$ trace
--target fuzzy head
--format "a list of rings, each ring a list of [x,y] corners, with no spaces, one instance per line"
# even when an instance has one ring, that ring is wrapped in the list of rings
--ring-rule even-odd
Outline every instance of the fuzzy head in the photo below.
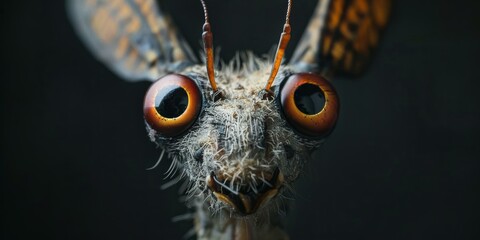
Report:
[[[197,65],[186,69],[178,75],[167,75],[153,84],[146,96],[144,109],[147,126],[151,139],[164,149],[172,163],[190,183],[188,193],[192,196],[199,196],[208,203],[214,212],[223,209],[229,209],[233,215],[242,216],[254,214],[261,209],[267,209],[289,184],[297,178],[305,162],[309,159],[311,151],[318,147],[335,126],[338,109],[338,102],[333,88],[322,78],[313,74],[298,74],[285,67],[278,73],[272,88],[273,97],[265,97],[261,94],[270,70],[270,63],[248,54],[241,65],[237,59],[217,73],[216,77],[221,96],[212,94],[212,89],[208,82],[207,73],[204,66]]]

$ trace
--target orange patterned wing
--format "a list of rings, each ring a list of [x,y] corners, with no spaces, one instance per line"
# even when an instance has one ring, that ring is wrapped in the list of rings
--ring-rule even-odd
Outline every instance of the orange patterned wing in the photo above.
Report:
[[[196,61],[188,46],[178,33],[167,16],[162,13],[154,0],[68,0],[67,5],[72,22],[79,35],[94,55],[114,72],[126,80],[133,81],[148,79],[152,81],[169,72],[178,71]]]
[[[305,70],[329,71],[338,72],[354,75],[358,75],[364,70],[370,59],[375,48],[378,44],[380,34],[385,27],[389,18],[391,6],[391,0],[320,0],[312,18],[292,58],[291,64]]]

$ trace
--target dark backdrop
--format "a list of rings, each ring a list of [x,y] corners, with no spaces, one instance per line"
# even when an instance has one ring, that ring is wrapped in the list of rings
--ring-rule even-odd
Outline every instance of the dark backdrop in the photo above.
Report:
[[[307,168],[297,184],[297,195],[288,217],[288,228],[293,239],[479,239],[479,138],[479,41],[480,21],[478,1],[428,1],[396,0],[391,22],[382,40],[370,69],[359,79],[337,78],[334,84],[341,98],[341,117],[335,131]],[[146,136],[142,114],[142,99],[150,83],[129,83],[122,81],[94,59],[75,35],[66,17],[62,1],[1,1],[1,119],[2,235],[4,239],[25,239],[46,237],[50,239],[179,239],[191,226],[190,222],[172,223],[171,218],[187,211],[177,196],[177,187],[160,190],[168,160],[152,171],[144,170],[156,162],[159,152]],[[216,46],[221,46],[224,60],[230,59],[235,51],[251,49],[258,54],[266,53],[277,41],[281,30],[286,3],[282,1],[234,0],[209,0]],[[170,12],[193,47],[199,49],[203,13],[198,1],[164,1],[165,9]],[[293,49],[312,11],[315,0],[295,1],[292,15],[293,37],[289,50]]]

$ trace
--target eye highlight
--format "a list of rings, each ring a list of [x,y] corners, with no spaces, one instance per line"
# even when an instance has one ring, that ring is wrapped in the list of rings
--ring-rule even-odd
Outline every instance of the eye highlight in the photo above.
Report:
[[[200,90],[195,82],[190,78],[186,76],[178,74],[169,74],[156,81],[148,90],[144,102],[144,116],[148,125],[162,135],[170,137],[176,136],[182,133],[190,127],[196,120],[200,112],[202,105],[202,99]]]
[[[329,82],[322,77],[318,75],[310,73],[299,73],[290,76],[283,85],[280,91],[280,102],[284,115],[287,120],[298,132],[311,137],[322,137],[328,135],[334,127],[338,117],[339,105],[337,94]]]

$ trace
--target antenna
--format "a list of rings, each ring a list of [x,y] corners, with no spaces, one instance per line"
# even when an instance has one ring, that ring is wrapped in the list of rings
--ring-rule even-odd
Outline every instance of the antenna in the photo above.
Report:
[[[292,0],[288,0],[288,5],[285,24],[284,24],[283,28],[275,56],[274,61],[272,68],[265,90],[267,93],[271,93],[270,89],[272,85],[280,67],[282,59],[283,59],[284,53],[289,41],[291,36],[290,31],[291,33],[291,29],[289,21],[290,20],[291,4]]]
[[[212,88],[214,92],[214,94],[216,93],[218,89],[215,80],[214,65],[213,44],[213,35],[211,31],[211,27],[208,18],[208,14],[206,5],[204,1],[205,0],[200,0],[203,7],[204,12],[205,16],[205,22],[203,26],[203,31],[202,35],[206,57],[206,65],[208,77],[209,80]]]

